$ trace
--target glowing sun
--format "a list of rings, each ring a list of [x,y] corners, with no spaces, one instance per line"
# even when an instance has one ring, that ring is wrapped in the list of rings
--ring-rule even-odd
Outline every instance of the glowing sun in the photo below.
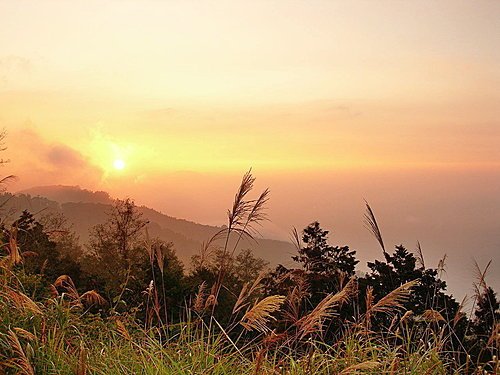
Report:
[[[113,163],[113,167],[117,170],[123,170],[125,167],[125,162],[121,159],[116,159]]]

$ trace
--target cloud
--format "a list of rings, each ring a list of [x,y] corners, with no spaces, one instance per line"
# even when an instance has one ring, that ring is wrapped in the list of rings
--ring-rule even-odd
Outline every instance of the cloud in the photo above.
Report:
[[[3,154],[12,161],[5,167],[5,173],[18,175],[18,181],[14,183],[10,190],[14,191],[34,186],[58,184],[79,185],[88,188],[98,188],[102,182],[103,170],[92,164],[82,153],[66,144],[58,142],[51,142],[43,138],[39,131],[34,126],[8,133],[5,142],[7,149]]]
[[[86,164],[86,160],[84,158],[80,153],[73,149],[63,144],[57,144],[59,145],[49,146],[46,155],[48,162],[57,167],[64,168],[84,168]]]

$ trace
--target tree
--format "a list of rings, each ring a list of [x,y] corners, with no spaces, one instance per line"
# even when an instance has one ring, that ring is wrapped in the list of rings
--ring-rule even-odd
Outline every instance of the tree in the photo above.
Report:
[[[150,325],[156,317],[157,321],[166,322],[178,317],[184,301],[185,284],[183,263],[177,258],[172,242],[166,242],[158,238],[150,239],[146,235],[145,247],[149,261],[140,264],[142,279],[131,280],[130,289],[136,290],[140,290],[144,289],[144,285],[149,285],[145,292],[132,295],[128,298],[128,302],[136,306],[144,300],[144,294],[146,297],[146,309],[143,316]]]
[[[499,355],[498,341],[500,318],[500,303],[497,298],[495,291],[482,282],[482,291],[477,294],[477,305],[474,311],[474,318],[472,322],[472,331],[474,335],[472,342],[470,344],[471,349],[470,353],[475,363],[484,364],[492,360],[493,357]],[[490,370],[486,365],[485,370]],[[494,337],[496,333],[497,337]]]
[[[321,228],[318,221],[312,223],[303,230],[302,241],[305,246],[298,245],[298,251],[299,255],[291,258],[295,261],[302,264],[302,268],[306,271],[315,274],[323,275],[330,278],[337,277],[341,275],[352,276],[355,271],[355,267],[358,262],[355,257],[355,251],[351,251],[348,246],[332,246],[328,244],[328,231]]]
[[[59,247],[58,243],[51,238],[48,232],[40,222],[36,220],[32,214],[25,210],[16,221],[9,226],[2,224],[1,231],[5,243],[14,242],[16,247],[18,247],[22,257],[21,271],[27,276],[33,275],[37,275],[42,282],[39,286],[44,289],[58,277],[63,274],[69,275],[73,279],[78,280],[81,276],[81,270],[78,261],[63,251],[64,249]],[[28,280],[35,280],[28,277],[26,284],[29,284]],[[43,292],[43,289],[37,292]]]
[[[177,257],[172,243],[157,238],[149,239],[146,228],[147,223],[132,200],[117,200],[108,213],[108,218],[106,222],[95,226],[90,233],[89,253],[85,263],[87,268],[95,277],[96,285],[92,286],[108,294],[110,300],[115,302],[116,306],[124,306],[133,307],[137,317],[150,324],[155,320],[165,322],[170,321],[172,316],[177,316],[184,297],[184,279],[183,266]]]
[[[497,298],[495,291],[490,287],[486,287],[478,297],[477,307],[474,312],[474,330],[476,334],[485,337],[486,339],[490,337],[496,324],[500,322],[500,303]]]
[[[123,290],[125,283],[134,280],[143,280],[144,276],[141,264],[148,264],[148,260],[144,245],[144,229],[147,224],[131,199],[117,200],[108,213],[107,221],[92,228],[90,235],[86,265],[87,270],[99,280],[107,293],[115,296]]]
[[[224,287],[220,291],[220,296],[217,303],[218,308],[216,312],[219,321],[225,321],[230,318],[232,310],[240,292],[246,283],[253,283],[259,275],[266,267],[268,263],[261,258],[255,257],[251,249],[247,249],[243,250],[234,257],[231,256],[221,248],[216,248],[208,259],[203,259],[198,255],[192,256],[192,273],[187,277],[187,282],[193,294],[198,292],[199,287],[202,283],[209,288],[213,287],[217,283],[220,267],[223,261],[226,272],[225,276]],[[209,294],[213,294],[214,290],[210,290]]]
[[[368,285],[372,287],[374,291],[374,295],[376,299],[381,298],[400,286],[412,280],[418,280],[419,282],[413,289],[408,301],[404,306],[405,310],[410,310],[417,314],[421,314],[426,310],[432,309],[441,312],[446,319],[453,320],[459,304],[451,297],[445,293],[447,286],[445,281],[441,280],[438,276],[438,269],[426,268],[423,264],[417,265],[417,260],[416,256],[407,250],[403,245],[398,245],[392,255],[384,251],[385,261],[376,260],[373,262],[368,262],[368,268],[371,270],[362,281],[362,285]]]
[[[303,273],[311,293],[311,302],[314,304],[320,301],[326,294],[340,290],[340,284],[355,273],[355,267],[358,262],[355,257],[356,252],[352,250],[347,246],[333,246],[328,243],[328,231],[321,228],[317,221],[310,224],[303,230],[301,240],[296,231],[294,233],[298,255],[291,258],[301,265],[300,269]],[[287,272],[296,270],[289,270],[280,265],[276,270],[276,275],[282,275]]]
[[[200,255],[194,255],[191,260],[191,267],[194,273],[211,273],[215,276],[219,271],[221,262],[224,262],[227,274],[233,281],[233,287],[237,289],[245,283],[254,281],[262,271],[266,268],[269,263],[263,259],[256,257],[251,249],[243,249],[234,257],[233,257],[226,253],[221,248],[217,248],[212,252],[210,258],[202,260]]]
[[[267,294],[287,295],[287,304],[290,309],[285,315],[285,321],[291,316],[295,317],[289,321],[291,325],[302,316],[312,311],[328,294],[340,291],[354,273],[357,261],[355,256],[356,252],[347,246],[333,246],[328,243],[328,231],[321,228],[317,221],[310,224],[303,230],[301,239],[295,230],[294,234],[298,255],[291,257],[295,262],[299,263],[300,267],[289,269],[282,265],[278,265],[265,280]],[[353,306],[343,306],[339,313],[339,318],[343,320],[350,319],[353,315]],[[324,340],[332,340],[336,332],[329,323],[324,333]],[[286,324],[279,329],[285,329],[290,325]]]
[[[237,255],[234,261],[233,271],[237,279],[242,283],[250,283],[254,281],[263,270],[265,270],[269,263],[261,258],[255,257],[251,249],[244,249]]]
[[[80,243],[79,237],[75,232],[73,224],[69,223],[66,217],[61,213],[50,213],[41,217],[40,222],[44,228],[44,232],[47,234],[51,241],[55,242],[58,250],[62,257],[68,258],[79,263],[83,255],[83,249]]]

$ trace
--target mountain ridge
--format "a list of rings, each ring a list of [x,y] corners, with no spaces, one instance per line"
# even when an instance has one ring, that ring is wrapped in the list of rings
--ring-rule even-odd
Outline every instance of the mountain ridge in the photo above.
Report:
[[[83,189],[79,186],[50,185],[34,187],[17,192],[15,194],[5,193],[0,197],[0,207],[13,215],[17,212],[17,215],[25,209],[35,214],[40,215],[51,213],[61,213],[74,225],[74,229],[83,244],[87,243],[89,238],[89,231],[93,226],[106,221],[106,212],[110,209],[114,199],[106,192]],[[152,208],[144,206],[137,206],[138,209],[149,222],[148,229],[151,235],[173,243],[179,257],[185,265],[189,266],[191,257],[199,252],[203,242],[207,240],[223,227],[198,223],[186,219],[174,217]],[[272,265],[285,262],[290,259],[290,255],[294,249],[291,243],[278,240],[258,237],[257,241],[242,240],[237,249],[251,248],[255,255],[266,260]]]

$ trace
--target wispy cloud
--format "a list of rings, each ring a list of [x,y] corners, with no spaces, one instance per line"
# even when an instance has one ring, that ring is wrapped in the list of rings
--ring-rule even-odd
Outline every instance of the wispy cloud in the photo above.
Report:
[[[12,191],[37,185],[66,184],[79,184],[93,188],[97,188],[101,183],[103,172],[100,168],[94,165],[83,155],[77,150],[65,144],[57,142],[50,142],[43,137],[40,131],[34,128],[25,128],[7,134],[5,142],[7,149],[4,153],[11,162],[5,166],[5,173],[18,175],[18,181],[12,185]]]
[[[63,144],[57,144],[55,145],[49,145],[46,152],[46,158],[49,163],[56,167],[65,169],[66,168],[85,168],[87,162],[81,154],[75,150]]]

